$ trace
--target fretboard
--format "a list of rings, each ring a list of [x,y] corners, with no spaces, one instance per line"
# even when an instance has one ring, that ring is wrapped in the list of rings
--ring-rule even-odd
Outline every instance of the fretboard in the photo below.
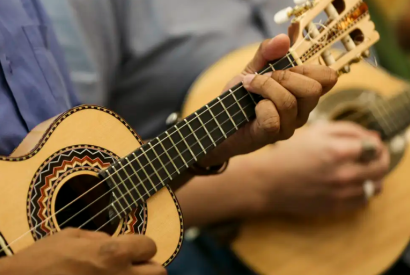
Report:
[[[169,129],[102,172],[100,176],[105,179],[112,191],[113,209],[118,214],[127,213],[150,197],[176,177],[234,133],[242,126],[255,117],[255,106],[263,97],[249,92],[239,83]],[[290,54],[279,60],[269,63],[267,67],[257,73],[261,74],[276,70],[281,70],[296,66],[296,63]]]
[[[393,137],[401,132],[407,128],[410,124],[410,91],[405,91],[385,101],[383,101],[372,106],[369,109],[371,116],[368,118],[372,121],[369,124],[369,128],[377,131],[380,133],[383,140],[387,140]]]

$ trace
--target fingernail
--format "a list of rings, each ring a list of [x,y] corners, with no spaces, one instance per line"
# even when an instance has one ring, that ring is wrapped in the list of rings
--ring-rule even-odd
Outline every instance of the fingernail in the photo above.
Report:
[[[253,80],[255,78],[256,74],[249,74],[245,76],[243,80],[243,84],[247,90],[248,87],[249,89],[250,84]]]

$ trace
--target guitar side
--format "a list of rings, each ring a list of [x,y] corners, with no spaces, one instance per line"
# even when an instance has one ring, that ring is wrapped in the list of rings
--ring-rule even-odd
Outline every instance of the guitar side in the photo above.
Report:
[[[10,249],[7,254],[17,253],[49,233],[60,229],[56,214],[58,210],[58,198],[64,198],[62,191],[66,183],[79,175],[97,177],[98,172],[141,146],[142,141],[127,123],[115,113],[102,107],[84,105],[72,109],[56,118],[51,119],[37,126],[25,139],[9,158],[0,156],[0,200],[2,204],[0,211],[0,231],[3,242],[0,246],[10,245]],[[112,235],[116,236],[122,234],[144,234],[153,239],[157,246],[158,251],[153,260],[167,266],[176,256],[181,246],[183,233],[183,223],[181,211],[176,198],[168,186],[161,189],[119,223]]]
[[[408,166],[410,168],[410,155],[406,149],[401,161],[388,176],[384,181],[384,189],[381,195],[373,199],[368,207],[362,211],[341,217],[335,217],[319,220],[280,219],[276,217],[267,217],[263,219],[251,220],[244,222],[238,237],[234,241],[232,245],[233,250],[247,265],[260,274],[291,275],[295,274],[336,275],[348,274],[357,275],[369,275],[378,274],[389,267],[399,256],[405,248],[409,240],[410,220],[405,218],[410,208],[408,201],[410,195]],[[187,96],[182,111],[182,118],[222,91],[225,84],[242,70],[255,53],[259,44],[254,44],[235,51],[226,56],[200,75]],[[341,77],[329,95],[353,89],[374,91],[382,97],[391,96],[408,88],[408,83],[394,77],[383,71],[363,62],[352,66],[350,73]],[[263,149],[248,155],[255,158]]]

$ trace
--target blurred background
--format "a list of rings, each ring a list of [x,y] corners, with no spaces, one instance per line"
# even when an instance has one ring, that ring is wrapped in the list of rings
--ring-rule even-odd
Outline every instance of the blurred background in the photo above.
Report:
[[[81,99],[85,103],[103,105],[120,114],[146,140],[156,136],[167,128],[166,121],[170,114],[176,112],[181,113],[192,86],[198,78],[217,62],[230,53],[281,33],[286,33],[290,22],[279,25],[272,20],[277,12],[289,6],[294,7],[293,1],[284,0],[82,0],[42,0],[53,22],[57,36],[63,48],[67,62]],[[210,223],[199,227],[191,226],[178,257],[168,268],[169,275],[240,274],[258,274],[255,270],[233,252],[230,243],[235,237],[237,223],[231,223],[228,227]],[[410,0],[365,0],[369,6],[371,17],[381,37],[380,41],[371,49],[372,56],[369,62],[391,75],[407,83],[410,79]],[[410,270],[407,266],[410,261],[404,252],[390,266],[390,271],[381,270],[379,274],[410,274]],[[234,73],[221,70],[219,74],[224,82]],[[357,76],[365,81],[371,81],[373,75]],[[234,61],[242,66],[249,59],[247,54],[245,59]],[[259,249],[254,247],[248,253],[256,253]],[[241,71],[238,66],[234,74]],[[315,274],[306,270],[305,274]]]

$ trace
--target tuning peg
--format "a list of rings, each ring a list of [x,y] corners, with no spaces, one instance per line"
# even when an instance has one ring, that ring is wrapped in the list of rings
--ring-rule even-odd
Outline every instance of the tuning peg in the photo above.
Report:
[[[276,13],[274,17],[274,20],[276,24],[282,24],[286,22],[290,19],[290,15],[292,14],[293,8],[289,7],[288,7]]]
[[[172,113],[167,117],[166,122],[166,127],[169,128],[173,126],[180,120],[180,116],[178,112],[173,112],[175,113]]]
[[[351,69],[352,68],[348,65],[347,65],[343,67],[342,70],[343,73],[350,73]]]
[[[371,51],[367,50],[362,53],[362,57],[367,58],[371,57],[370,56],[370,52]]]
[[[301,5],[306,3],[307,2],[309,1],[307,0],[294,0],[294,3],[297,5]]]

